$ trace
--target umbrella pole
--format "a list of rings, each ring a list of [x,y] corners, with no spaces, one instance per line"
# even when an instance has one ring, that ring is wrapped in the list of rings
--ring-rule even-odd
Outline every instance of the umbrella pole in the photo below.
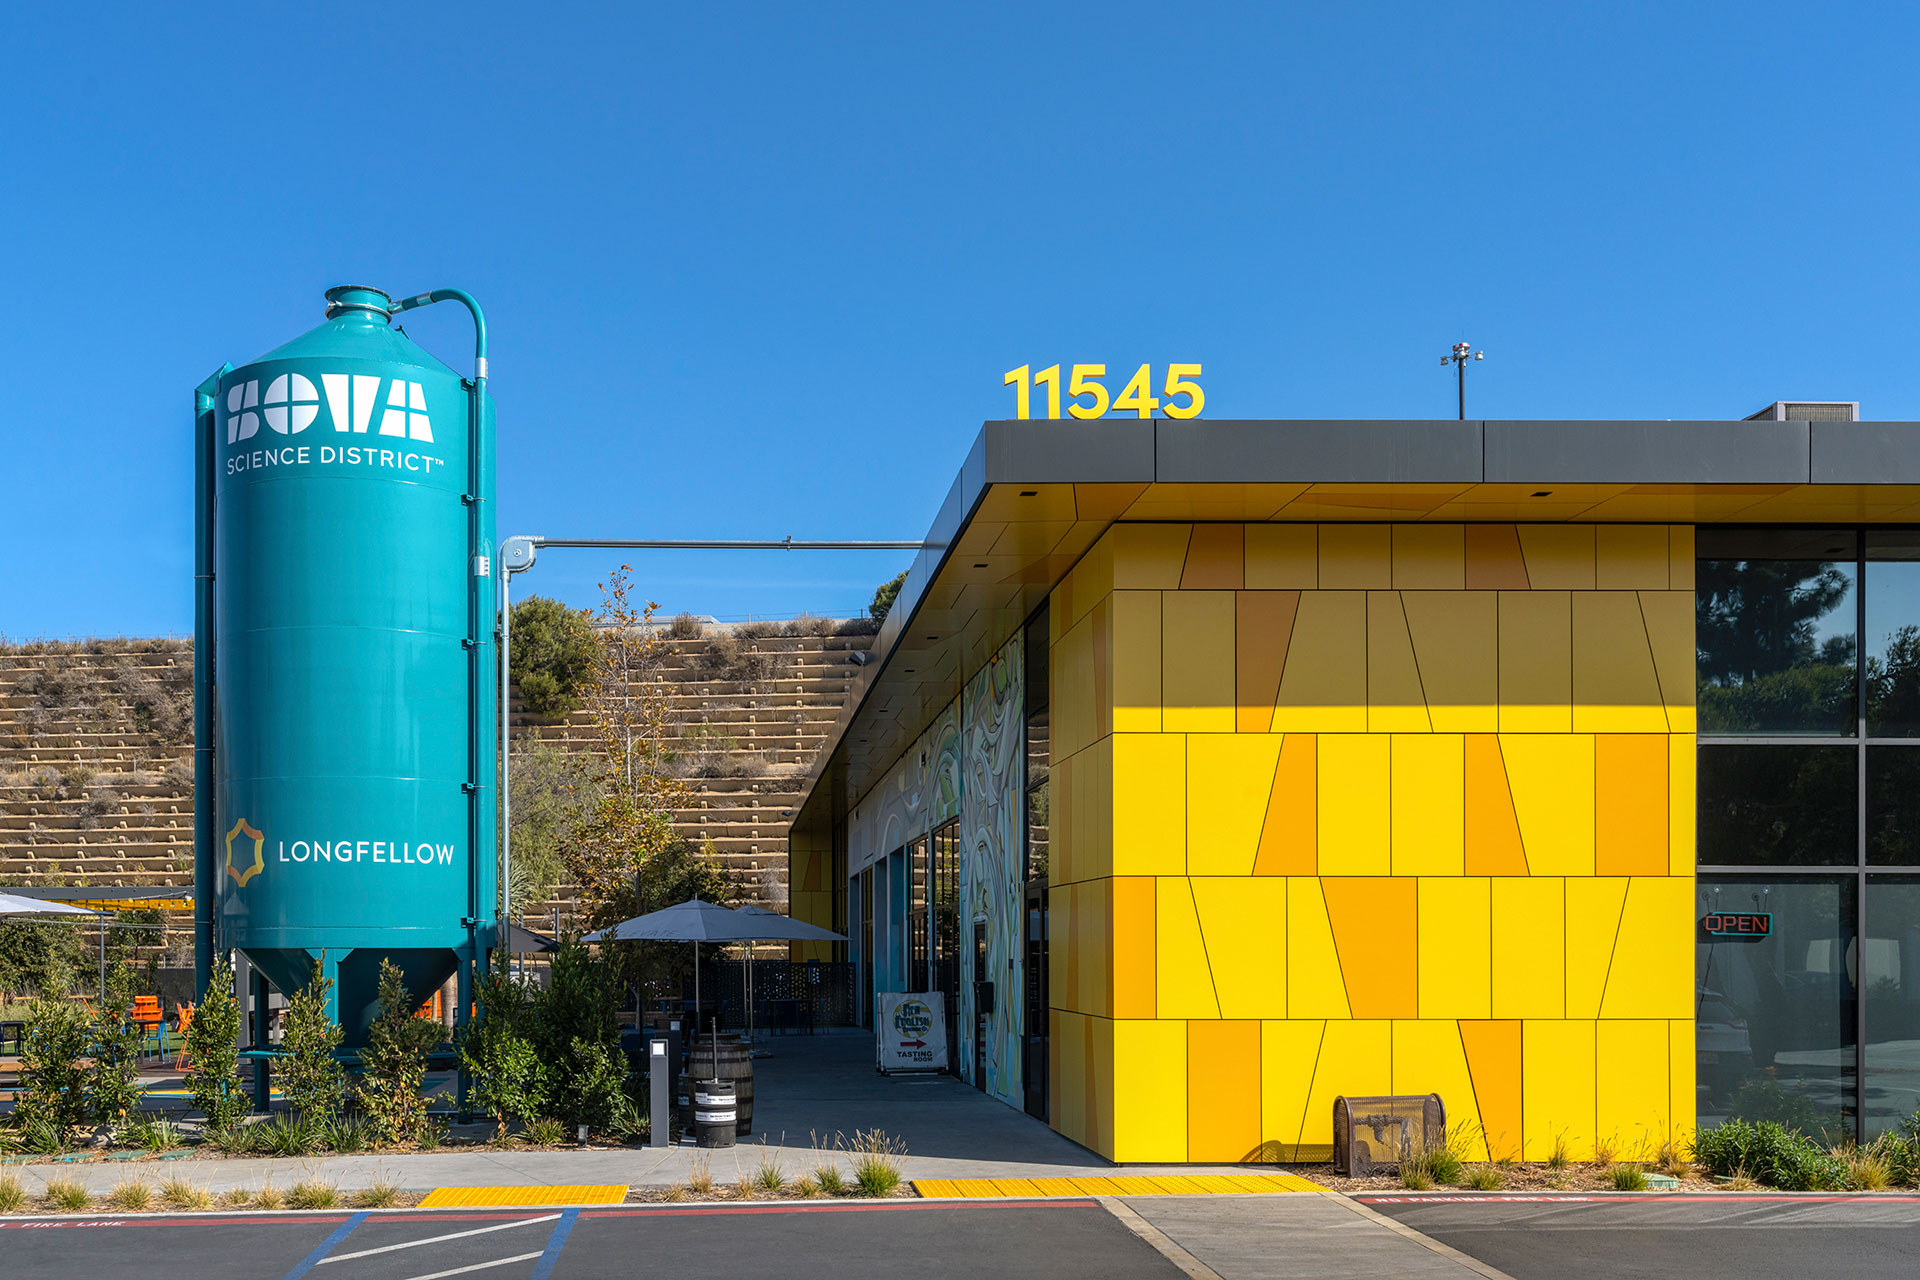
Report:
[[[698,953],[698,938],[693,940],[693,954],[695,974],[696,992],[695,1010],[692,1021],[693,1044],[697,1050],[698,1026],[698,1019],[701,1015],[700,980]]]

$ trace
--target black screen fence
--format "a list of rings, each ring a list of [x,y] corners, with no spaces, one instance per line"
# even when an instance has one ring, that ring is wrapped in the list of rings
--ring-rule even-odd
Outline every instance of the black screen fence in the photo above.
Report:
[[[766,1031],[812,1027],[846,1027],[855,1025],[855,966],[850,962],[802,962],[756,959],[751,966],[755,1024]],[[744,962],[738,959],[709,960],[701,957],[701,997],[708,1006],[723,1001],[722,1026],[728,1030],[744,1030],[747,1024],[746,975]]]

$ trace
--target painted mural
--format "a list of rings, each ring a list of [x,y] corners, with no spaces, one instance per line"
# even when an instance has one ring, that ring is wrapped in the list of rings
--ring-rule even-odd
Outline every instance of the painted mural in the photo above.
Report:
[[[953,701],[852,812],[848,834],[848,871],[853,874],[960,813],[962,788],[961,699]]]
[[[963,772],[960,806],[963,954],[972,955],[976,923],[984,923],[986,934],[986,968],[973,977],[996,983],[995,1009],[986,1038],[984,1063],[974,1061],[975,1011],[972,984],[962,983],[959,1054],[963,1078],[978,1085],[984,1071],[984,1091],[1014,1106],[1021,1104],[1022,962],[1020,929],[1023,918],[1024,864],[1021,821],[1025,775],[1023,645],[1018,635],[969,681],[962,694],[961,741]]]

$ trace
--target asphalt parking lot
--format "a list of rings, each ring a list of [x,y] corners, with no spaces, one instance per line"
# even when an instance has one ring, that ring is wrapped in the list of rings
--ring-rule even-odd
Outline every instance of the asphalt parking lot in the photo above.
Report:
[[[1732,1193],[1669,1195],[1365,1195],[1354,1197],[1361,1203],[1520,1280],[1585,1280],[1589,1277],[1628,1278],[1792,1277],[1796,1280],[1920,1275],[1920,1196],[1867,1194],[1825,1196]]]
[[[424,1280],[463,1274],[506,1280],[562,1280],[650,1274],[681,1276],[777,1276],[784,1280],[853,1280],[904,1275],[1066,1278],[1180,1280],[1180,1271],[1093,1200],[1041,1202],[701,1206],[603,1209],[375,1212],[171,1217],[0,1220],[0,1274],[53,1278],[118,1275],[191,1280]]]

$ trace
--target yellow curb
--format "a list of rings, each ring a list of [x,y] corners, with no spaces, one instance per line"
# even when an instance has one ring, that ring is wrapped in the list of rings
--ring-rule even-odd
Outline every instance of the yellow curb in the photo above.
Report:
[[[421,1208],[462,1207],[520,1207],[591,1204],[616,1204],[624,1202],[629,1189],[627,1185],[553,1185],[549,1186],[445,1187],[434,1190],[419,1203]]]
[[[1131,1195],[1278,1194],[1323,1191],[1321,1187],[1296,1174],[1265,1175],[1174,1175],[1067,1178],[943,1179],[919,1180],[912,1184],[921,1198],[1048,1198]]]

